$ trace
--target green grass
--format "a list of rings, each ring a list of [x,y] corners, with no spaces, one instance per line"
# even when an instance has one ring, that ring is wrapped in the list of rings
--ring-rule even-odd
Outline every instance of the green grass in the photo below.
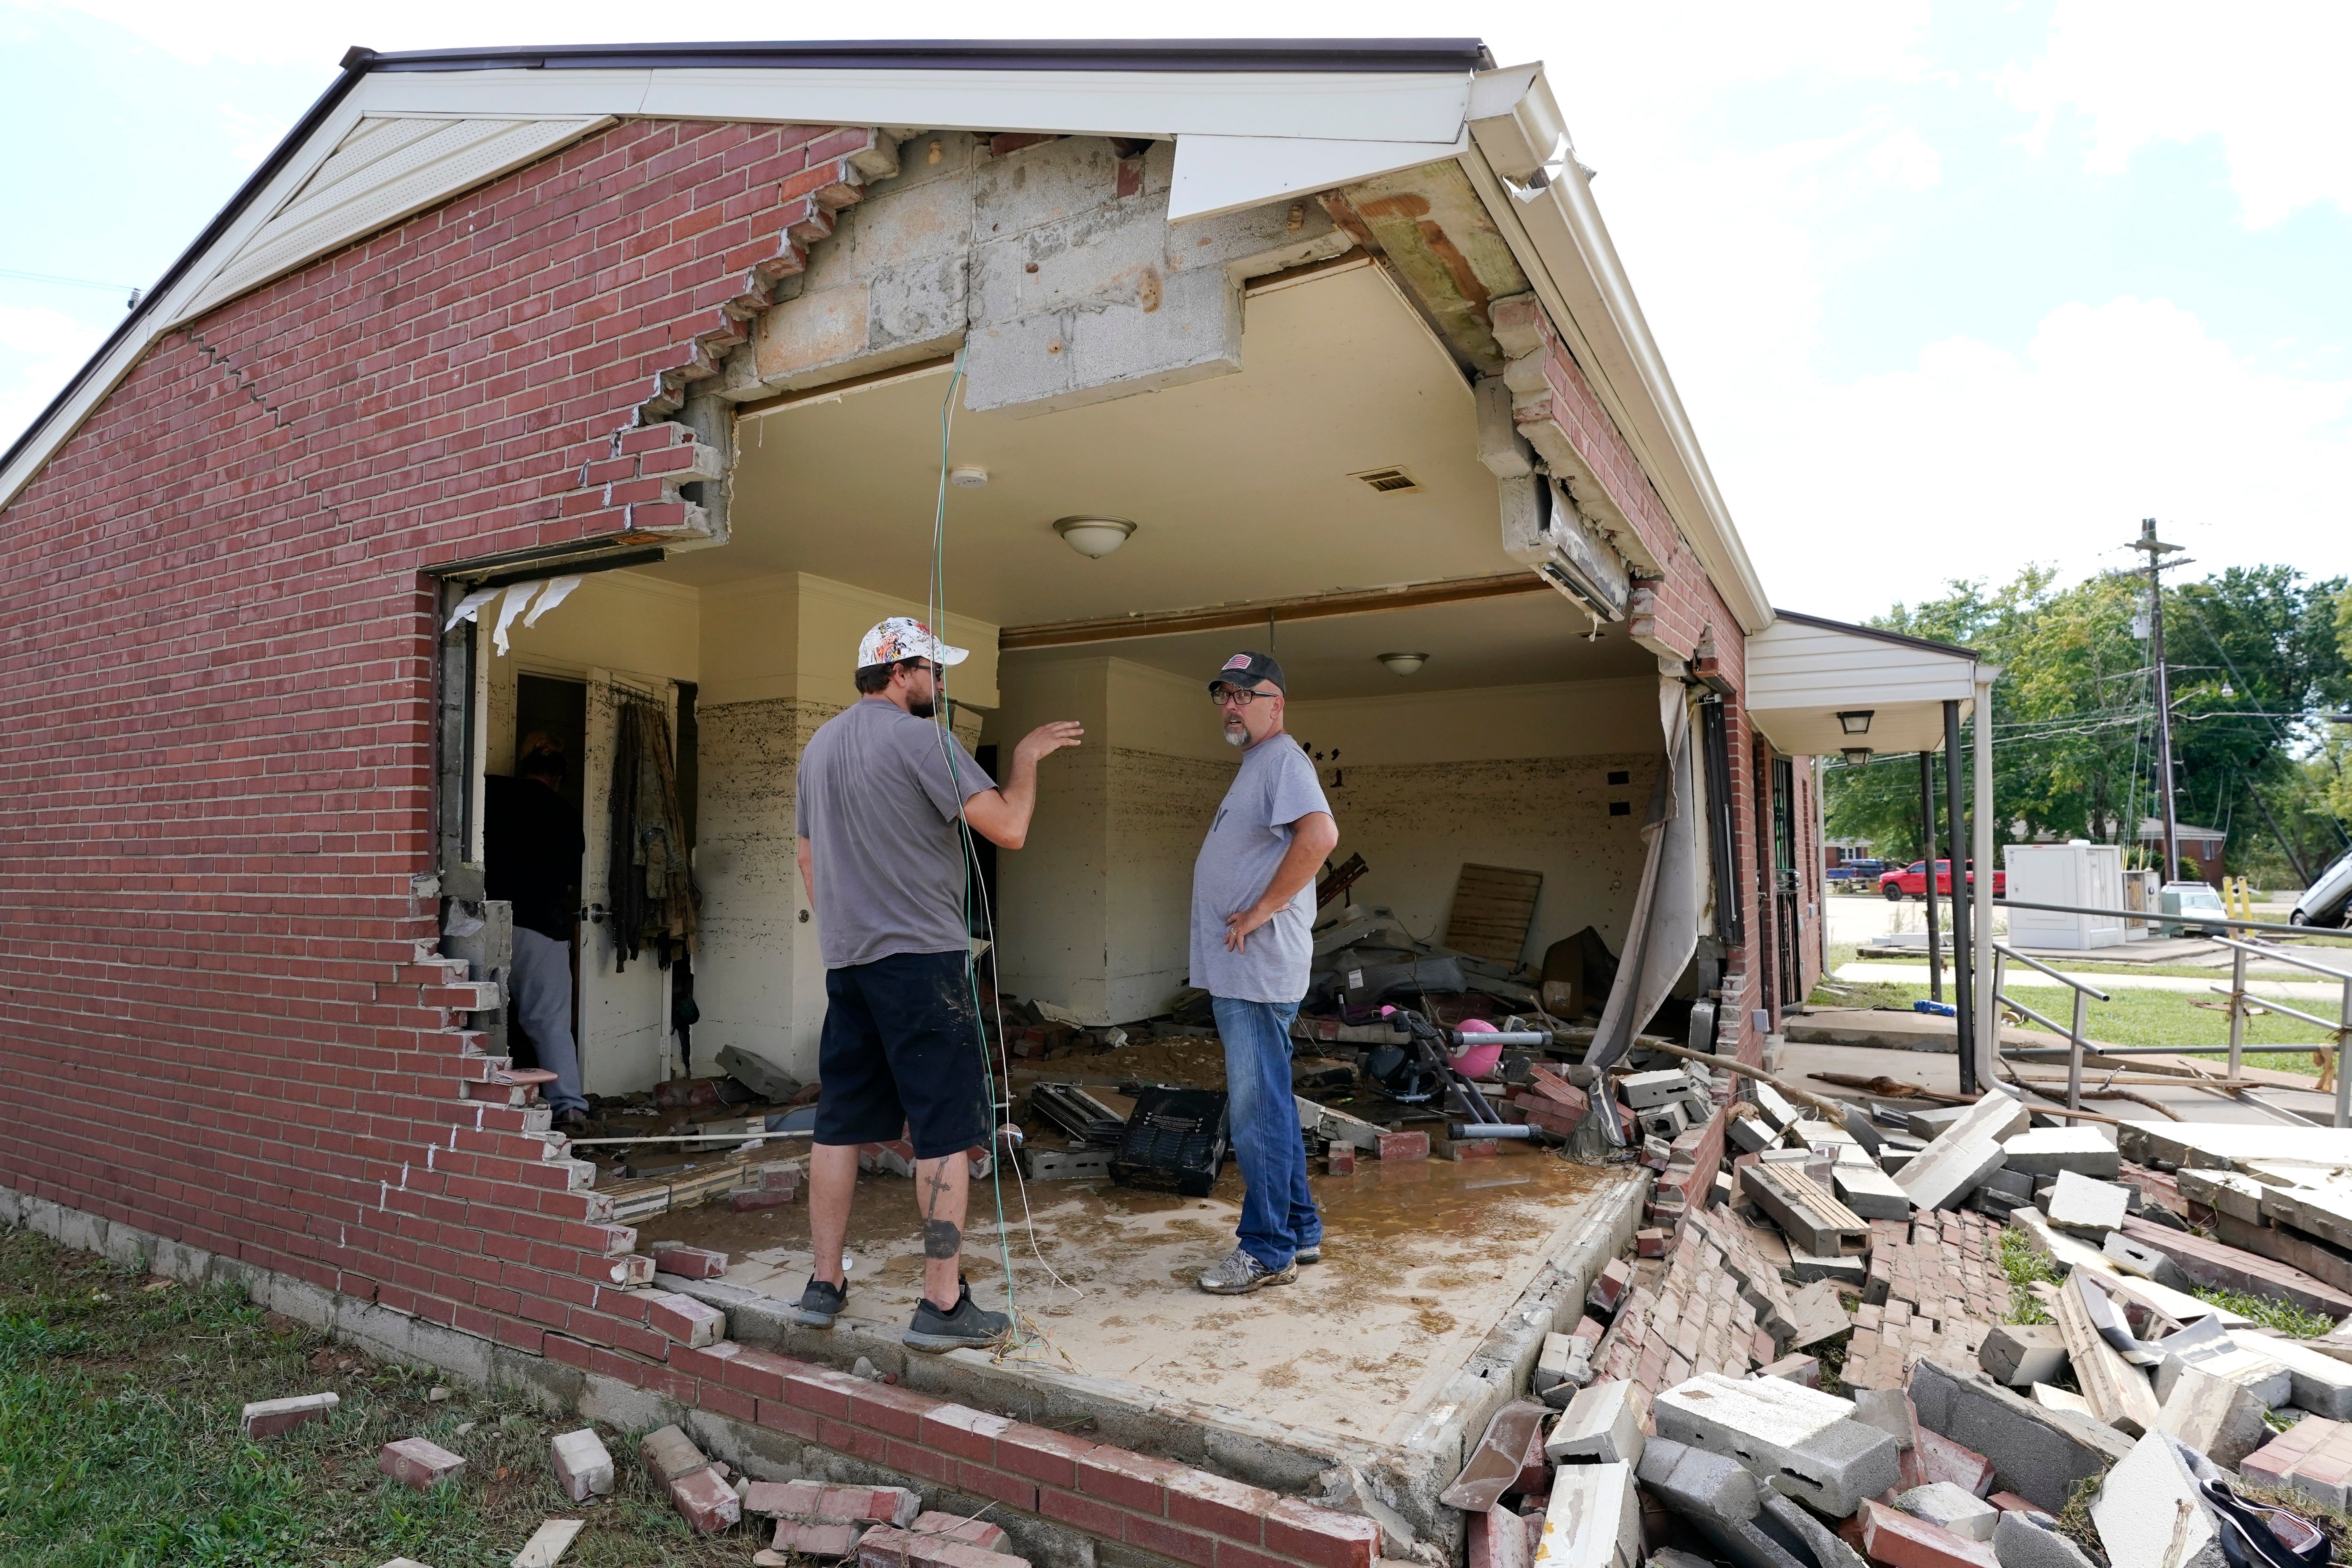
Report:
[[[2049,1258],[2033,1249],[2021,1231],[2005,1226],[2000,1233],[2000,1262],[2011,1286],[2011,1307],[2003,1321],[2017,1324],[2045,1323],[2053,1321],[2027,1287],[2036,1283],[2056,1284],[2060,1277]]]
[[[237,1289],[169,1286],[19,1230],[0,1235],[0,1565],[55,1568],[271,1568],[292,1563],[371,1568],[400,1554],[442,1568],[503,1568],[544,1517],[575,1517],[591,1522],[564,1557],[565,1568],[742,1564],[756,1544],[746,1529],[698,1541],[639,1468],[626,1434],[599,1429],[616,1460],[616,1495],[571,1505],[551,1480],[548,1440],[561,1427],[520,1402],[453,1383],[446,1403],[429,1400],[434,1376],[381,1363],[250,1304]],[[422,1435],[467,1458],[462,1480],[420,1495],[379,1476],[374,1461],[384,1441]],[[258,1443],[242,1436],[237,1415],[245,1401],[333,1390],[342,1400],[333,1417]]]
[[[2336,1319],[2304,1310],[2287,1301],[2218,1287],[2196,1286],[2189,1292],[2200,1300],[2245,1317],[2292,1338],[2305,1339],[2324,1335],[2336,1326]]]

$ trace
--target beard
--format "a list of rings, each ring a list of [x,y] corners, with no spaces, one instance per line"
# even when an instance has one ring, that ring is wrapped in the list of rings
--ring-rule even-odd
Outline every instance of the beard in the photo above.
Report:
[[[1246,729],[1239,725],[1226,726],[1223,731],[1223,740],[1229,746],[1243,747],[1249,743],[1249,736]]]
[[[930,719],[935,716],[937,709],[936,698],[920,700],[909,700],[907,710],[911,716],[920,719]]]

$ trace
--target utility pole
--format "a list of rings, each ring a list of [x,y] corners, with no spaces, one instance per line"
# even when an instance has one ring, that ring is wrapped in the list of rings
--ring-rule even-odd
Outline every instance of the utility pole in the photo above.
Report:
[[[2175,794],[2176,785],[2170,724],[2170,703],[2164,640],[2160,574],[2165,555],[2182,548],[2156,539],[2156,519],[2143,519],[2141,536],[2130,546],[2146,553],[2148,593],[2149,654],[2153,668],[2157,724],[2157,745],[2163,848],[2163,883],[2179,879],[2178,819]]]

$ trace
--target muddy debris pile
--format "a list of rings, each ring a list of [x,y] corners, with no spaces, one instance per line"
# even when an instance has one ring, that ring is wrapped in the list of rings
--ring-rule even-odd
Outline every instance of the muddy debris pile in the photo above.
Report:
[[[2315,1129],[2288,1170],[2190,1123],[2101,1129],[2043,1121],[2002,1092],[1961,1105],[1843,1104],[1648,1050],[1619,1071],[1583,1077],[1596,1120],[1612,1116],[1652,1174],[1645,1228],[1593,1279],[1574,1328],[1548,1336],[1518,1396],[1497,1409],[1445,1502],[1465,1513],[1470,1568],[2307,1568],[2352,1560],[2352,1256],[2315,1215],[2352,1183],[2352,1133]]]

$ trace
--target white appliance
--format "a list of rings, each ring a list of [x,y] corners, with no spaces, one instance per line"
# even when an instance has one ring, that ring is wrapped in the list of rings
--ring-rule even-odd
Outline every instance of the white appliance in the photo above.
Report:
[[[2119,914],[2095,915],[2018,908],[2018,902],[2092,907],[2117,911],[2125,907],[2121,847],[2078,840],[2063,844],[2005,846],[2004,855],[2010,942],[2018,948],[2080,950],[2123,944],[2127,940],[2126,919]]]

